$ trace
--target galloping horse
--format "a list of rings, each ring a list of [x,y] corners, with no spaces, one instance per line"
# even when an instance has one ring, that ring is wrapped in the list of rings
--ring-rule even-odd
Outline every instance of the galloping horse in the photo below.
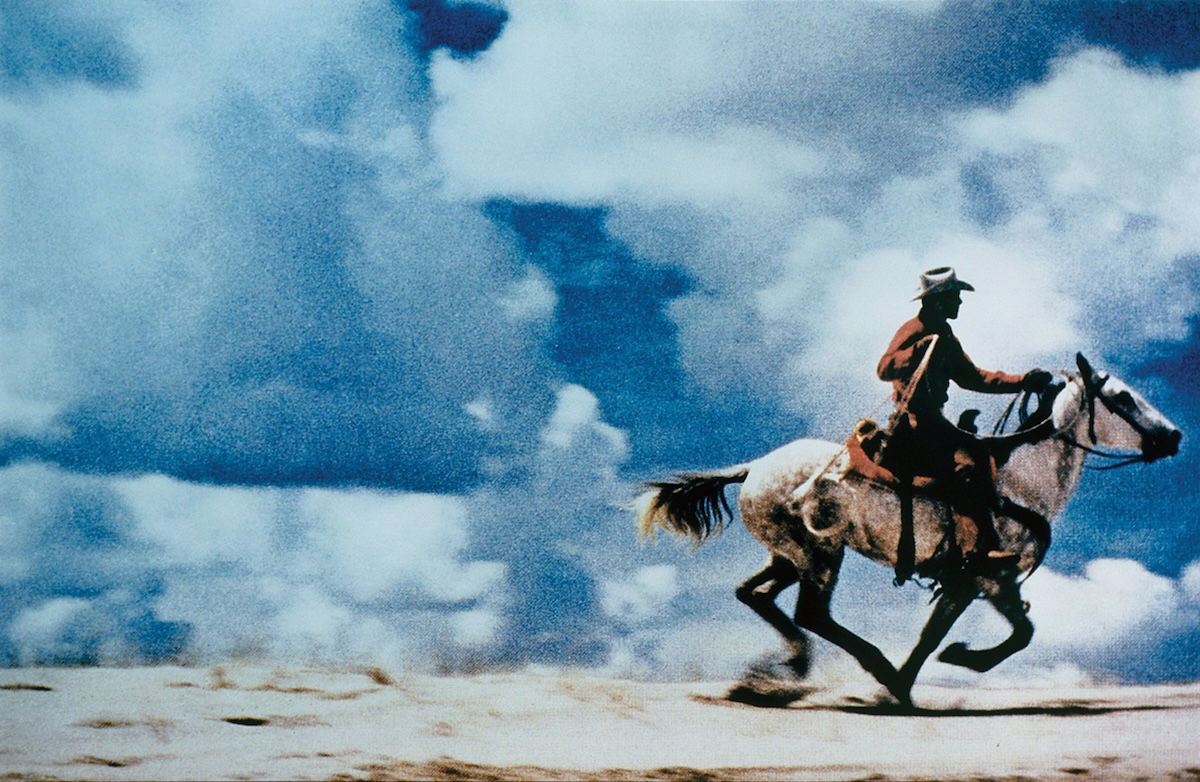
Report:
[[[770,563],[738,587],[735,595],[786,638],[793,654],[787,662],[801,678],[808,672],[809,653],[806,629],[846,650],[903,705],[911,705],[911,690],[920,669],[970,603],[982,595],[1011,623],[1011,636],[992,648],[974,650],[959,642],[946,647],[937,659],[982,673],[1028,645],[1034,631],[1019,589],[1019,578],[1039,565],[1049,544],[1049,521],[1062,510],[1077,487],[1088,452],[1115,456],[1100,449],[1119,449],[1133,454],[1126,462],[1149,462],[1178,453],[1182,433],[1161,413],[1119,379],[1095,371],[1081,354],[1077,356],[1078,373],[1064,371],[1045,402],[1048,414],[1038,425],[1029,424],[1018,445],[1005,444],[1004,462],[997,474],[997,490],[1002,499],[994,522],[1004,550],[1020,553],[1018,562],[977,573],[956,568],[954,547],[948,543],[948,507],[934,496],[915,495],[912,536],[917,572],[940,582],[940,595],[914,649],[897,670],[875,646],[835,621],[829,608],[846,546],[878,562],[895,565],[901,534],[900,502],[894,490],[847,471],[848,460],[837,443],[801,438],[750,462],[714,471],[681,475],[676,480],[654,483],[639,499],[638,525],[644,537],[659,527],[703,541],[733,517],[723,493],[727,485],[743,482],[738,504],[745,527],[770,550]],[[798,582],[799,592],[793,621],[775,604],[780,591]],[[826,468],[808,491],[797,489]]]

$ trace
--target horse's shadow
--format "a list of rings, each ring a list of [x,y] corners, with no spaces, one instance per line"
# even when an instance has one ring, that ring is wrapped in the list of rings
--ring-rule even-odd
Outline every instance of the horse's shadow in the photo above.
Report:
[[[706,704],[755,708],[837,712],[884,717],[962,718],[967,717],[1029,716],[1075,717],[1102,716],[1110,714],[1169,710],[1173,706],[1157,704],[1136,704],[1128,705],[1097,703],[1069,700],[1035,705],[986,707],[948,707],[926,708],[885,700],[870,702],[856,698],[849,698],[840,703],[805,703],[804,698],[816,688],[795,688],[767,693],[753,693],[735,688],[723,697],[693,696],[694,701]]]
[[[1056,703],[1022,706],[992,707],[988,708],[968,707],[925,708],[891,702],[852,704],[812,705],[801,708],[890,717],[985,717],[1008,716],[1044,716],[1067,717],[1100,716],[1118,713],[1168,710],[1171,706],[1159,705],[1110,705],[1065,701]]]

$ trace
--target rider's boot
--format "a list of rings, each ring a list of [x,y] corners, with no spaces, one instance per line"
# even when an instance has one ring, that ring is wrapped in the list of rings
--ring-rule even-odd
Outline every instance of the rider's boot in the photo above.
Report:
[[[981,513],[981,509],[974,509],[969,513],[955,507],[953,513],[955,525],[956,541],[963,558],[964,568],[968,570],[984,570],[1007,567],[1016,564],[1020,557],[1018,553],[1003,550],[998,547],[999,542],[993,526],[990,513]]]

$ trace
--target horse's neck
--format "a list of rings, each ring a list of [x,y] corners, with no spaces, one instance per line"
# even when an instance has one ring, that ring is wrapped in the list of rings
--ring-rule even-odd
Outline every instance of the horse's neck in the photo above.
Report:
[[[1055,436],[1017,449],[999,473],[999,489],[1002,494],[1050,519],[1057,515],[1065,506],[1078,487],[1086,454],[1059,436]],[[1088,416],[1081,414],[1080,403],[1081,389],[1072,383],[1059,395],[1052,417],[1057,432],[1081,442],[1087,437]]]

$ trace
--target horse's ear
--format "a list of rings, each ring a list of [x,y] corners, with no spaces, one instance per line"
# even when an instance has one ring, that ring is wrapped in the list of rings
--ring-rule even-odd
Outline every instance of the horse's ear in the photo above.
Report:
[[[1104,384],[1110,375],[1099,375],[1081,353],[1077,353],[1076,360],[1081,373],[1081,377],[1086,387],[1096,393]]]
[[[1081,352],[1077,352],[1076,361],[1078,367],[1082,375],[1090,382],[1095,376],[1095,372],[1088,361]]]

